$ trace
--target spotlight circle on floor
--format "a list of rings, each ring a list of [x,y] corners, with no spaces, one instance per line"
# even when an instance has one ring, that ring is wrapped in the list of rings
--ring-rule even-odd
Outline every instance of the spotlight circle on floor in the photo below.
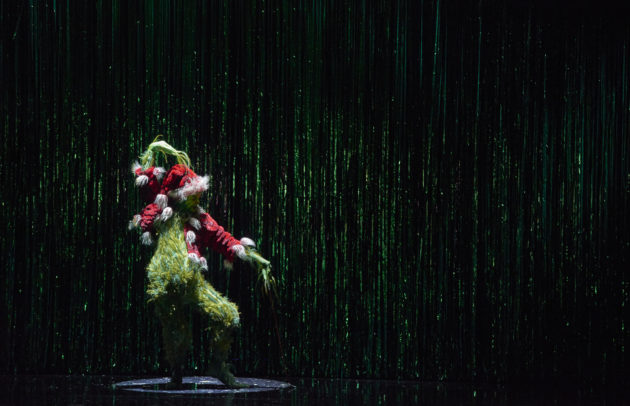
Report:
[[[134,392],[149,393],[179,394],[202,395],[241,393],[251,393],[273,391],[286,390],[294,387],[288,383],[274,380],[255,378],[236,378],[237,383],[248,385],[243,388],[230,388],[226,386],[216,378],[205,376],[193,376],[182,378],[182,387],[173,389],[167,386],[171,378],[153,378],[130,380],[119,382],[113,385],[114,389]]]

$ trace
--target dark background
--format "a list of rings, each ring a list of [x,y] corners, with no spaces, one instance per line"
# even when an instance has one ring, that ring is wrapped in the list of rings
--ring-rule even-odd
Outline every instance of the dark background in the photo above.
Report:
[[[588,3],[511,2],[382,1],[378,3],[350,2],[65,1],[3,1],[0,5],[1,48],[0,239],[0,373],[156,374],[166,372],[158,321],[146,299],[144,269],[151,255],[126,224],[141,207],[129,166],[157,134],[190,155],[195,172],[209,175],[211,188],[201,201],[206,210],[236,236],[252,236],[273,264],[280,290],[275,308],[259,291],[254,273],[242,265],[226,274],[217,253],[209,253],[209,279],[241,307],[243,327],[231,355],[239,374],[441,380],[623,382],[628,376],[630,146],[629,129],[630,32],[626,9],[599,8]],[[196,317],[195,347],[187,371],[203,374],[208,358],[203,320]]]

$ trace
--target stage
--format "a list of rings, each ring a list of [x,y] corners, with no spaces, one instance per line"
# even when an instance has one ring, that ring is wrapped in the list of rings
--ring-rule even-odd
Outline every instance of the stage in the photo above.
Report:
[[[180,405],[360,405],[368,404],[377,405],[472,405],[503,404],[532,405],[550,404],[593,405],[619,405],[630,404],[627,397],[620,387],[595,389],[582,385],[558,385],[552,384],[522,385],[478,385],[467,383],[336,379],[275,378],[268,380],[252,378],[237,378],[240,382],[257,384],[249,388],[232,390],[215,386],[212,377],[184,377],[184,391],[167,391],[162,384],[167,380],[160,377],[75,375],[69,376],[41,375],[0,375],[0,405],[26,404],[45,405],[141,405],[145,404]]]

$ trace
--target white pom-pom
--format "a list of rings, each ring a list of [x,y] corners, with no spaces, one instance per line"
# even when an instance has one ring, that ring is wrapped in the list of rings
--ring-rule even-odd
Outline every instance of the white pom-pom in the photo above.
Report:
[[[196,236],[194,232],[192,231],[188,231],[186,234],[186,241],[191,244],[195,242],[196,238]]]
[[[159,220],[163,222],[166,222],[171,216],[172,218],[173,211],[171,207],[165,207],[159,217]]]
[[[244,246],[251,248],[256,248],[256,245],[254,241],[247,237],[243,237],[240,239],[240,243]]]
[[[148,246],[149,244],[150,246],[153,242],[153,240],[150,232],[149,231],[145,231],[140,237],[141,243]]]
[[[144,186],[149,182],[149,178],[145,175],[141,175],[137,177],[135,182],[136,184],[136,186],[140,187]]]
[[[155,199],[154,203],[156,203],[161,209],[165,209],[168,203],[168,198],[166,195],[162,194],[158,194]]]
[[[163,168],[161,167],[155,167],[153,171],[154,176],[156,177],[158,181],[162,181],[161,180],[166,172],[167,171]]]
[[[208,266],[207,261],[204,257],[201,257],[200,262],[201,269],[205,270],[206,271],[208,270]]]
[[[135,176],[136,175],[136,171],[140,169],[141,171],[142,167],[136,160],[132,165],[132,172]]]
[[[247,257],[244,246],[239,244],[237,244],[233,246],[232,245],[231,250],[234,252],[235,256],[242,260],[243,260],[247,259]]]
[[[226,259],[224,259],[223,264],[224,268],[228,270],[232,270],[233,268],[233,263]]]
[[[201,225],[200,221],[196,218],[195,217],[191,217],[188,221],[191,226],[197,230],[199,230],[201,226]]]

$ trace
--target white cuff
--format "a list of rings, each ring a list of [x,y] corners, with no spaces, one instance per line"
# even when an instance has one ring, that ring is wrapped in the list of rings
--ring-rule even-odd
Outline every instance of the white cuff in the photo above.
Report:
[[[251,239],[247,237],[242,237],[240,240],[241,245],[251,248],[256,248],[256,246],[255,242]]]
[[[138,227],[141,220],[141,216],[138,214],[137,213],[129,223],[129,230],[133,229]]]
[[[235,256],[242,260],[246,260],[248,258],[247,257],[244,246],[240,244],[236,244],[231,247],[231,249],[234,253]]]

